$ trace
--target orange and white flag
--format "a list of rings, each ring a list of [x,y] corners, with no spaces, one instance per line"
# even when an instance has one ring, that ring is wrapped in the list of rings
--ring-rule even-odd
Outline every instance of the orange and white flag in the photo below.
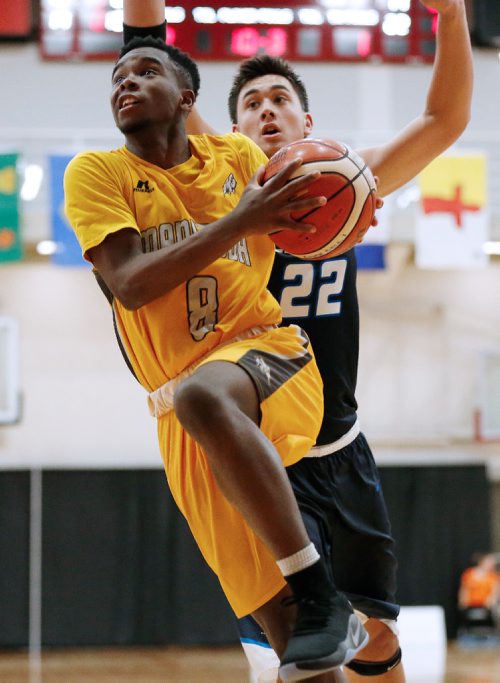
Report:
[[[455,154],[438,157],[418,175],[418,183],[420,191],[420,203],[416,224],[416,252],[415,259],[418,267],[432,269],[475,268],[485,266],[488,259],[482,247],[488,238],[489,228],[489,217],[487,207],[487,164],[485,155],[478,153]]]

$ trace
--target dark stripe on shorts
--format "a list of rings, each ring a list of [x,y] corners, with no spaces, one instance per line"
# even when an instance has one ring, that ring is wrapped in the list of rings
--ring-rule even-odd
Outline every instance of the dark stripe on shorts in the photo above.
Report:
[[[303,353],[299,356],[291,358],[258,350],[250,350],[237,361],[237,364],[247,371],[253,380],[256,386],[260,402],[262,402],[282,386],[312,360],[311,355],[305,347]]]

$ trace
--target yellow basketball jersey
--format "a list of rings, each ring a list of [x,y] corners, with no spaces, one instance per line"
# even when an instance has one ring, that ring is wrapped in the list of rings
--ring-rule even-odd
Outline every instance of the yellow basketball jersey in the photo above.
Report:
[[[236,206],[247,183],[259,166],[268,162],[263,152],[247,138],[238,133],[222,136],[189,136],[192,155],[185,163],[166,170],[137,157],[124,147],[110,152],[88,152],[78,155],[70,162],[65,175],[66,212],[84,253],[101,243],[108,235],[124,228],[133,228],[140,231],[145,252],[169,247],[225,215]],[[282,320],[279,305],[266,288],[274,256],[274,243],[266,236],[251,236],[238,243],[226,254],[179,286],[135,311],[126,310],[115,298],[112,305],[121,346],[137,378],[149,392],[154,390],[195,362],[221,343],[254,326],[276,324]]]

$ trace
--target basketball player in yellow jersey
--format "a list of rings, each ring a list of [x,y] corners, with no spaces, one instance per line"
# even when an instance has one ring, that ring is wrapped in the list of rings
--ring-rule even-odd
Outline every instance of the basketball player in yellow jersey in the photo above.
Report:
[[[242,189],[248,184],[253,171],[266,160],[263,153],[242,135],[232,135],[225,141],[199,135],[190,140],[192,156],[184,163],[166,170],[135,155],[126,147],[110,152],[83,153],[73,161],[66,177],[68,207],[75,230],[85,253],[102,243],[105,237],[133,225],[141,230],[142,249],[155,259],[169,247],[185,248],[193,235],[202,238],[202,227],[221,218],[238,204]],[[130,310],[117,299],[114,311],[127,358],[141,384],[150,392],[176,377],[212,350],[255,325],[276,325],[281,319],[280,307],[265,289],[273,259],[273,243],[259,235],[248,235],[239,240],[215,261],[196,271],[185,286],[175,286],[165,294],[137,310]],[[167,271],[162,275],[166,285],[174,273]],[[85,185],[88,192],[79,197],[77,189]],[[99,219],[89,224],[88,215],[98,214]],[[99,197],[106,197],[106,201],[98,204]]]
[[[217,574],[236,615],[254,614],[281,658],[282,680],[303,680],[347,663],[367,643],[368,636],[345,597],[336,591],[302,521],[284,467],[301,459],[314,443],[322,418],[322,384],[306,337],[297,326],[277,328],[281,320],[280,308],[266,288],[275,248],[267,234],[277,229],[312,230],[312,226],[296,223],[290,214],[324,205],[325,197],[304,198],[303,192],[316,177],[315,173],[289,180],[300,163],[293,162],[267,184],[260,185],[266,156],[249,140],[240,135],[188,137],[184,126],[200,83],[196,65],[183,53],[166,49],[163,42],[141,38],[126,45],[113,71],[111,105],[117,126],[126,138],[121,150],[80,154],[70,163],[65,176],[66,210],[81,245],[113,307],[119,340],[130,368],[149,393],[150,410],[158,419],[158,436],[170,487],[207,561]],[[291,638],[287,627],[269,617],[268,601],[289,595],[298,609]]]
[[[285,296],[285,322],[298,321],[311,336],[324,382],[325,416],[313,457],[303,459],[287,470],[311,534],[317,528],[318,547],[334,573],[338,586],[348,594],[353,605],[363,614],[370,637],[368,645],[345,669],[348,680],[354,682],[369,676],[370,680],[403,683],[404,678],[395,620],[399,610],[395,595],[396,562],[389,523],[376,466],[369,446],[359,428],[355,395],[359,330],[356,285],[356,259],[353,250],[330,262],[339,289],[335,299],[336,315],[327,315],[317,304],[322,287],[328,282],[319,266],[279,254],[275,261],[269,286],[278,298],[290,292],[293,285],[289,265],[304,275],[309,293],[297,308]],[[431,81],[423,112],[392,139],[381,145],[359,151],[379,178],[378,190],[382,196],[390,193],[412,178],[461,134],[469,118],[472,89],[472,56],[463,0],[420,0],[423,5],[435,8],[439,16],[435,58]],[[229,109],[234,128],[250,137],[270,156],[286,144],[312,134],[312,122],[306,89],[292,66],[278,59],[260,55],[242,63],[236,72],[229,99]],[[130,40],[134,35],[152,35],[165,38],[165,4],[163,0],[124,0],[124,41]],[[267,681],[277,668],[274,655],[260,629],[249,618],[239,619],[240,635],[254,674]],[[207,133],[216,131],[193,110],[188,121],[188,130]],[[322,676],[321,681],[345,681],[339,669]],[[278,620],[280,604],[274,603]]]

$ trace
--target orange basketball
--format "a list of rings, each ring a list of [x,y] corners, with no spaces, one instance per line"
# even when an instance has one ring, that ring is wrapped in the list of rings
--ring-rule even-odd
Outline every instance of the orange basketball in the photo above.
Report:
[[[277,246],[287,252],[300,258],[313,260],[336,256],[352,248],[371,225],[376,207],[376,185],[372,174],[363,159],[347,145],[338,141],[308,138],[288,144],[271,157],[265,169],[264,182],[272,177],[282,169],[284,165],[298,157],[304,161],[291,178],[297,177],[311,171],[320,170],[321,176],[307,189],[310,196],[325,195],[328,202],[323,206],[301,214],[292,214],[293,218],[316,225],[316,233],[301,233],[291,230],[282,230],[269,235]]]

